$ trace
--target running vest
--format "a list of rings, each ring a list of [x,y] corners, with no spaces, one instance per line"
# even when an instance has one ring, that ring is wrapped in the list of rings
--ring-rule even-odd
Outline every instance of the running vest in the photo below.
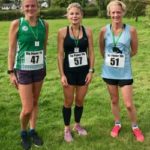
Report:
[[[130,46],[131,38],[130,31],[130,27],[129,25],[125,25],[121,35],[117,43],[116,48],[120,50],[116,52],[113,51],[114,44],[113,40],[113,36],[110,23],[109,25],[106,25],[106,31],[104,36],[105,46],[105,52],[104,63],[102,69],[102,76],[103,78],[112,79],[132,79],[131,61],[130,56]],[[119,34],[118,36],[114,36],[115,40],[116,41],[117,41]]]
[[[44,46],[46,35],[46,30],[45,25],[43,20],[39,19],[38,18],[37,25],[33,27],[29,25],[29,24],[24,18],[20,18],[19,21],[19,27],[17,35],[17,48],[16,59],[15,63],[14,68],[20,70],[38,70],[44,68],[45,64],[45,51]]]
[[[83,34],[82,38],[78,39],[78,43],[76,47],[76,43],[74,38],[70,36],[69,30],[69,26],[67,26],[67,31],[66,36],[64,40],[64,51],[65,55],[64,62],[64,70],[65,72],[69,72],[76,71],[74,72],[87,71],[89,69],[88,52],[88,38],[86,34],[85,28],[83,26],[81,27]]]

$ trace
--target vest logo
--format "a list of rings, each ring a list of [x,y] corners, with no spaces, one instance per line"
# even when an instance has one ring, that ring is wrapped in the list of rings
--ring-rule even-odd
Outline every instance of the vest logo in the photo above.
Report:
[[[28,29],[28,27],[27,26],[23,26],[22,29],[23,31],[27,31]]]

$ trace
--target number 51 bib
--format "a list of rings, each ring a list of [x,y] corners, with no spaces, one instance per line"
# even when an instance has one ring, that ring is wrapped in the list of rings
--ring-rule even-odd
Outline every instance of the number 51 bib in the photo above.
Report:
[[[106,53],[105,58],[105,63],[107,66],[114,67],[123,68],[125,64],[125,55],[124,54],[110,53]]]
[[[73,53],[68,55],[69,65],[69,67],[73,68],[71,67],[76,67],[83,66],[88,64],[87,57],[87,56],[86,52],[82,52],[78,53]]]

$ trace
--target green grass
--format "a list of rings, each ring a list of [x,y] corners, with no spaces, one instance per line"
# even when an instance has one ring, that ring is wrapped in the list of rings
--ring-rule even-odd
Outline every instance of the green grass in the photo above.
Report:
[[[110,100],[105,85],[100,76],[101,70],[102,58],[99,53],[98,46],[98,35],[101,27],[110,21],[109,20],[96,18],[84,19],[83,24],[92,28],[94,36],[94,46],[96,59],[95,66],[96,71],[94,75],[93,81],[90,86],[85,101],[83,117],[81,122],[89,132],[88,137],[80,137],[74,133],[74,141],[69,144],[65,143],[63,139],[63,121],[61,112],[63,101],[63,97],[62,88],[60,83],[60,79],[57,67],[57,53],[56,42],[58,29],[68,24],[68,20],[48,20],[50,27],[49,41],[47,52],[47,74],[40,97],[39,106],[39,115],[37,123],[37,129],[44,140],[44,146],[39,149],[44,150],[108,150],[150,150],[150,120],[149,122],[150,114],[150,75],[150,66],[149,62],[150,56],[150,50],[149,46],[150,40],[150,29],[142,22],[146,18],[139,18],[139,22],[136,22],[132,19],[125,19],[125,22],[135,26],[137,29],[139,37],[139,53],[132,60],[134,80],[134,102],[136,106],[139,124],[144,133],[145,137],[144,143],[137,143],[131,132],[130,122],[128,118],[126,110],[121,99],[120,100],[122,123],[122,130],[118,138],[114,139],[110,137],[110,130],[113,124],[113,117],[110,108]],[[20,143],[20,135],[19,137],[20,129],[19,116],[21,108],[20,99],[16,90],[10,85],[7,73],[7,63],[8,41],[8,33],[10,22],[0,22],[0,94],[0,146],[1,150],[21,150]],[[74,120],[73,115],[72,114],[71,124]],[[32,150],[38,149],[33,146]]]

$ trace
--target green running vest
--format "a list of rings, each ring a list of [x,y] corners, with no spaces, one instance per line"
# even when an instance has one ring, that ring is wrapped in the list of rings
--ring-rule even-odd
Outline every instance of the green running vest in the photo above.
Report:
[[[46,36],[46,30],[45,25],[43,20],[39,19],[38,18],[37,25],[35,26],[30,26],[28,22],[24,18],[20,18],[19,21],[19,27],[17,35],[17,51],[16,55],[14,68],[18,70],[37,70],[41,69],[45,67],[45,51],[44,47]]]

